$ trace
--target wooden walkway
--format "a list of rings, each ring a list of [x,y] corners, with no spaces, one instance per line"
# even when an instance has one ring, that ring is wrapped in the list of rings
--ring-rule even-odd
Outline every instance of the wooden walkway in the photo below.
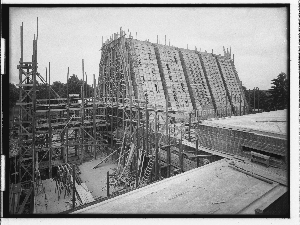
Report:
[[[83,205],[84,204],[91,202],[95,200],[92,195],[90,191],[88,189],[85,183],[81,183],[81,185],[79,185],[76,183],[75,182],[75,187],[78,194]]]

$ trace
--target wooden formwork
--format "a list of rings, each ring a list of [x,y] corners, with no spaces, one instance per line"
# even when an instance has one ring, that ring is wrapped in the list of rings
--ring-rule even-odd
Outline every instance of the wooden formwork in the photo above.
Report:
[[[156,53],[158,57],[161,75],[164,77],[163,82],[163,86],[165,90],[166,97],[172,109],[183,111],[192,111],[193,109],[192,103],[190,97],[186,80],[183,71],[180,58],[179,53],[176,48],[168,46],[159,45],[155,45]]]
[[[234,70],[232,62],[231,63],[232,59],[226,56],[217,55],[216,58],[217,63],[223,80],[226,91],[227,96],[229,97],[229,101],[230,101],[236,115],[240,115],[245,114],[246,110],[243,110],[246,105],[245,102],[245,97],[241,88],[240,87],[240,82],[237,77]]]
[[[181,49],[179,49],[179,53],[182,63],[184,73],[187,84],[190,94],[192,103],[195,110],[200,110],[198,111],[209,109],[213,109],[212,101],[210,93],[208,87],[200,60],[196,52],[191,50]]]
[[[130,64],[132,69],[131,71],[132,75],[131,77],[133,84],[135,95],[136,98],[140,100],[146,100],[146,94],[147,96],[149,105],[155,106],[153,105],[164,107],[166,103],[165,104],[165,99],[164,92],[160,75],[156,56],[155,52],[154,47],[150,42],[146,42],[135,40],[127,39],[130,57]]]
[[[200,52],[202,53],[198,53],[207,77],[209,87],[210,87],[212,97],[215,104],[215,109],[220,109],[228,107],[230,108],[230,104],[222,78],[220,71],[218,67],[216,59],[213,54]]]

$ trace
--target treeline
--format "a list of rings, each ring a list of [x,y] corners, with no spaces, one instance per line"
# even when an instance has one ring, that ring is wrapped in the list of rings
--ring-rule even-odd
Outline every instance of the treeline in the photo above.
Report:
[[[288,105],[289,99],[288,83],[288,79],[286,74],[282,72],[276,78],[271,81],[272,87],[271,85],[271,89],[267,90],[253,90],[255,89],[250,90],[243,86],[244,91],[247,102],[250,103],[250,111],[254,111],[254,109],[262,111],[270,111],[286,109]]]
[[[67,98],[67,84],[65,83],[61,83],[60,81],[56,81],[51,84],[50,99],[61,97],[59,98]],[[83,83],[82,80],[77,77],[78,76],[74,74],[68,78],[68,93],[71,94],[79,94],[81,97],[81,87]],[[48,99],[49,97],[49,89],[48,84],[41,83],[37,82],[36,89],[37,90],[36,95],[37,99]],[[16,86],[16,85],[9,83],[9,104],[10,110],[15,104],[19,98],[19,90]],[[92,86],[86,83],[86,80],[84,83],[85,95],[85,97],[91,97],[93,94],[93,90]]]
[[[267,90],[250,90],[243,86],[244,93],[247,101],[250,105],[250,111],[258,108],[262,111],[268,111],[279,110],[287,108],[289,100],[288,92],[288,79],[286,73],[280,73],[277,77],[271,81],[271,89]],[[57,98],[58,96],[62,98],[67,98],[67,85],[58,81],[54,81],[51,87],[54,91],[50,91],[50,98]],[[82,80],[78,79],[77,75],[73,74],[68,80],[68,90],[69,94],[79,94],[81,97],[81,92]],[[10,83],[9,86],[9,104],[10,110],[15,104],[19,98],[19,90],[15,85]],[[49,95],[49,90],[47,84],[43,84],[37,83],[37,99],[47,99]],[[85,82],[85,97],[91,97],[93,94],[93,89],[90,85]],[[254,96],[255,98],[255,105],[254,102]]]

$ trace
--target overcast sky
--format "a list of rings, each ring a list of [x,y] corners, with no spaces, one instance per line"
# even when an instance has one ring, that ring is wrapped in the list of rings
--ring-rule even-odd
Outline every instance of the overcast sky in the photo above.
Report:
[[[24,61],[30,61],[32,53],[32,42],[36,29],[36,17],[39,17],[38,58],[38,72],[44,75],[49,62],[51,62],[51,83],[58,80],[66,84],[68,67],[70,67],[70,74],[76,74],[82,79],[82,59],[84,59],[89,84],[92,84],[92,77],[94,73],[98,77],[101,54],[100,49],[103,35],[105,41],[113,33],[119,32],[121,26],[126,31],[130,30],[134,38],[141,40],[149,39],[150,42],[156,43],[157,34],[161,43],[164,43],[164,36],[167,35],[167,42],[177,47],[186,48],[188,43],[189,49],[200,48],[209,52],[213,49],[215,54],[223,54],[223,46],[231,48],[235,58],[235,65],[241,81],[249,89],[256,87],[263,89],[271,89],[271,80],[281,72],[287,72],[287,12],[285,8],[217,8],[191,8],[103,8],[39,8],[10,8],[10,82],[18,83],[18,72],[17,67],[20,56],[20,27],[23,21],[24,27]]]

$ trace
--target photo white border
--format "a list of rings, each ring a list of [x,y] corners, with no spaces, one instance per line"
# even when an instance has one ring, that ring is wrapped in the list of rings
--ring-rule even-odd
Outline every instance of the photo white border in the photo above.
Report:
[[[60,219],[56,218],[50,219],[32,219],[26,218],[22,219],[6,218],[1,218],[2,224],[25,225],[40,224],[47,225],[69,223],[76,224],[89,223],[89,225],[96,224],[115,225],[128,224],[133,225],[137,224],[141,225],[156,224],[170,224],[174,225],[186,223],[193,224],[216,224],[229,225],[241,224],[245,225],[249,224],[253,225],[253,223],[266,225],[268,224],[277,225],[294,225],[300,223],[299,216],[299,88],[298,47],[298,0],[293,0],[275,1],[270,0],[260,1],[240,1],[234,0],[230,1],[207,1],[197,0],[185,2],[183,1],[166,0],[162,2],[167,4],[172,3],[180,4],[181,3],[190,3],[227,4],[231,3],[236,4],[248,4],[279,3],[286,3],[290,4],[290,67],[290,132],[290,190],[291,196],[290,213],[291,219],[255,219],[257,218],[247,219],[236,218],[232,219],[227,218],[221,219],[207,219],[189,218],[188,220],[179,218],[173,219],[120,219],[93,219],[89,218],[65,219]],[[127,1],[119,0],[103,1],[63,0],[51,0],[44,3],[47,4],[90,4],[117,3],[121,4],[132,3],[153,3],[162,4],[160,0],[141,1],[131,0]],[[31,4],[44,4],[40,1],[34,0],[28,0],[24,1],[18,0],[3,0],[2,4]]]

